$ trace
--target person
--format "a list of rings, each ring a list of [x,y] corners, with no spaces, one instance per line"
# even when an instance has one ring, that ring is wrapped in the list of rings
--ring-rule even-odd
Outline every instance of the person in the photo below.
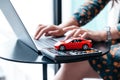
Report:
[[[120,80],[120,44],[119,40],[120,36],[120,24],[118,23],[117,25],[111,26],[110,27],[110,31],[111,35],[110,35],[115,44],[111,45],[111,48],[109,53],[105,55],[98,57],[94,57],[94,58],[79,62],[70,63],[66,63],[62,64],[61,65],[60,69],[59,69],[54,78],[54,80],[81,80],[84,78],[101,78],[105,80]],[[71,33],[66,36],[65,39],[65,40],[70,38],[73,37],[80,37],[93,40],[96,41],[106,41],[107,39],[107,34],[106,30],[95,31],[83,28],[80,26],[83,26],[92,20],[95,16],[99,14],[99,13],[111,0],[89,0],[81,6],[73,15],[67,22],[64,22],[59,25],[47,25],[41,24],[39,25],[37,30],[35,34],[35,39],[38,40],[43,34],[46,36],[53,36],[58,37],[63,35],[67,32],[71,30]],[[112,0],[112,6],[111,8],[114,7],[114,3],[118,3],[119,5],[119,1],[116,0]]]

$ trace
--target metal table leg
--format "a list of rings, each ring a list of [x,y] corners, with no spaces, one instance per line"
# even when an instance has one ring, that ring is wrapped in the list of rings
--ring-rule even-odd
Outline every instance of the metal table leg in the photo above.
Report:
[[[47,64],[42,64],[43,66],[43,80],[47,80]]]

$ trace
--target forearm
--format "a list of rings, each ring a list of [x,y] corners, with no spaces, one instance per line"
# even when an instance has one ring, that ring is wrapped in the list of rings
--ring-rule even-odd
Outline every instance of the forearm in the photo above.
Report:
[[[78,22],[76,21],[74,17],[71,17],[69,20],[69,21],[61,23],[58,27],[63,28],[71,26],[75,25],[73,26],[80,26]]]
[[[72,30],[76,28],[79,28],[80,25],[79,24],[74,18],[75,17],[71,17],[67,22],[64,22],[57,26],[57,27],[61,28],[61,30],[65,33],[69,31],[70,30]]]
[[[89,0],[85,3],[79,8],[78,9],[73,15],[78,22],[80,26],[82,26],[86,24],[94,18],[106,5],[110,0]]]

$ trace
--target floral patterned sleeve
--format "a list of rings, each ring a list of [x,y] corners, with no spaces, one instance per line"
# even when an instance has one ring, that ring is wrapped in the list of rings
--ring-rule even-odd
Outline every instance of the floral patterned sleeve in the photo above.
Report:
[[[97,15],[105,6],[110,0],[89,0],[89,1],[82,5],[73,15],[74,17],[78,22],[81,26],[86,24],[87,23]]]

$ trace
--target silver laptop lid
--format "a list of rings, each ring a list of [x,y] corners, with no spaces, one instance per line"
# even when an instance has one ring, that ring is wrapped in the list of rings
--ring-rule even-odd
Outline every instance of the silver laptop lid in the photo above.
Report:
[[[13,6],[11,2],[9,1],[11,0],[0,0],[0,8],[3,13],[5,16],[7,20],[11,26],[13,30],[18,38],[20,40],[27,45],[36,51],[38,51],[38,50],[31,38],[29,34],[21,20]]]

